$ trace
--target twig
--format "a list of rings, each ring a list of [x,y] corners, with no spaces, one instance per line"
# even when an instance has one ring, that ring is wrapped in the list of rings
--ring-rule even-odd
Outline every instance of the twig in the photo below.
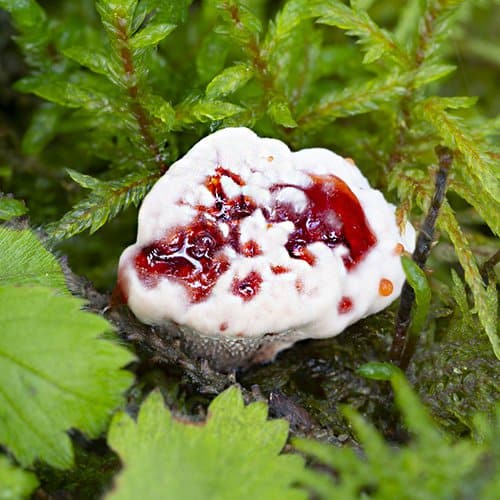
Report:
[[[422,270],[430,252],[434,234],[435,225],[440,209],[445,197],[447,176],[453,160],[453,155],[451,150],[443,146],[437,146],[435,150],[439,163],[439,168],[436,175],[435,184],[435,191],[423,224],[417,238],[415,250],[412,255],[414,261]],[[415,349],[417,339],[411,335],[407,335],[411,319],[411,312],[415,296],[414,290],[405,280],[400,299],[400,304],[396,321],[395,332],[390,352],[391,361],[398,364],[402,369],[406,369]]]
[[[480,269],[480,273],[484,281],[488,282],[490,275],[493,271],[494,267],[500,262],[500,250],[497,251],[483,263]]]

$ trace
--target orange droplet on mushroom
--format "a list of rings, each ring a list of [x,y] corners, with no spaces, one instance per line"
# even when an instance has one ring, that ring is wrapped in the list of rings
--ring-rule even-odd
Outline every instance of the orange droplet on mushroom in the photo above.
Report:
[[[392,294],[394,287],[392,281],[388,279],[384,278],[380,280],[379,285],[379,294],[382,296],[386,297]]]
[[[405,250],[404,246],[400,243],[397,243],[394,248],[394,251],[395,255],[401,255],[403,254]]]

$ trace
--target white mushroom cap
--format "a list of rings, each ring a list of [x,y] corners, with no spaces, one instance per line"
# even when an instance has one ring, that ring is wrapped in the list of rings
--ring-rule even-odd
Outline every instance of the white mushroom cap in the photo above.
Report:
[[[395,207],[386,201],[380,192],[371,188],[366,179],[353,163],[328,150],[316,148],[292,152],[279,140],[259,137],[247,128],[225,128],[202,139],[159,180],[144,200],[140,210],[137,242],[122,253],[119,266],[119,282],[130,308],[141,321],[154,325],[177,323],[189,327],[203,336],[218,337],[257,338],[266,334],[293,331],[302,338],[321,338],[334,336],[359,319],[383,309],[398,297],[404,280],[400,259],[401,250],[414,251],[415,231],[409,223],[400,234],[395,218]]]

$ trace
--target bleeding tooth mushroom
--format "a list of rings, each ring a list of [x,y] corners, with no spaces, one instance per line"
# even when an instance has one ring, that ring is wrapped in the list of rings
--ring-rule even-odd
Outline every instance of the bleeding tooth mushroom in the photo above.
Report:
[[[125,250],[120,259],[118,285],[129,307],[142,322],[182,335],[192,353],[210,358],[219,367],[241,366],[252,362],[272,359],[279,351],[302,339],[331,337],[340,333],[349,325],[386,307],[398,297],[404,280],[399,254],[414,249],[415,232],[409,223],[401,235],[396,223],[394,206],[388,203],[380,192],[372,188],[351,159],[345,159],[328,150],[316,148],[292,152],[279,140],[259,137],[247,128],[225,128],[201,140],[161,178],[146,197],[140,209],[137,242]]]

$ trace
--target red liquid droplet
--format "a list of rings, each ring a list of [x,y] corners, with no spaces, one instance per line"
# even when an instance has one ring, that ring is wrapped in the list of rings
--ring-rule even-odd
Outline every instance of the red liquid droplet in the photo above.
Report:
[[[242,279],[234,278],[232,285],[232,290],[233,294],[240,296],[244,301],[248,301],[252,299],[260,290],[261,285],[263,280],[261,276],[258,272],[252,271],[247,276]]]
[[[295,223],[295,229],[290,235],[286,245],[288,252],[291,257],[304,260],[313,266],[315,261],[314,255],[305,247],[314,242],[322,242],[332,249],[343,243],[347,248],[348,253],[343,259],[347,269],[353,268],[377,241],[368,224],[361,206],[357,198],[345,183],[337,177],[332,175],[311,176],[313,183],[306,188],[288,185],[276,185],[271,190],[276,191],[285,187],[293,187],[302,191],[306,195],[308,203],[305,209],[298,213],[291,203],[277,202],[272,209],[265,214],[270,222],[279,222],[289,220]]]
[[[241,246],[241,252],[244,256],[248,257],[252,257],[257,256],[262,254],[262,252],[260,246],[254,240],[250,240],[242,245]]]
[[[166,238],[143,248],[135,259],[135,265],[139,276],[147,286],[155,287],[160,277],[169,277],[182,283],[187,289],[193,302],[198,302],[207,297],[216,283],[219,276],[229,268],[229,263],[226,257],[220,253],[225,241],[221,232],[215,223],[203,218],[198,218],[191,225],[173,230]]]
[[[338,310],[339,314],[347,313],[351,311],[353,306],[353,303],[351,298],[344,296],[343,296],[340,301],[338,305]]]
[[[289,272],[290,270],[284,266],[278,265],[274,265],[276,266],[271,266],[271,271],[274,272],[272,273],[277,275],[280,274],[284,274]]]

